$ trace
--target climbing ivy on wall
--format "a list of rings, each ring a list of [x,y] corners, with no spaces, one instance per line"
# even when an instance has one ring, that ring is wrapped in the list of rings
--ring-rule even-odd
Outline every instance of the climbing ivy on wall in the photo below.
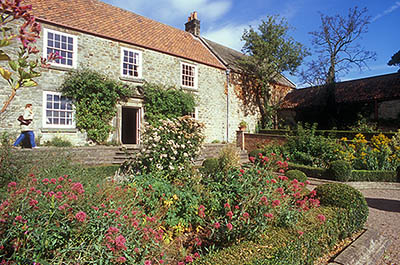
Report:
[[[104,143],[107,139],[113,127],[110,123],[116,112],[116,105],[118,101],[129,96],[130,92],[129,88],[125,86],[121,83],[111,79],[95,71],[88,69],[80,69],[67,74],[61,87],[63,95],[73,98],[76,111],[75,118],[77,128],[86,132],[89,139],[97,143]]]
[[[144,92],[144,97],[145,120],[152,125],[159,125],[160,120],[176,118],[186,115],[194,111],[196,104],[194,94],[173,88],[166,88],[160,85],[147,83],[143,86]]]

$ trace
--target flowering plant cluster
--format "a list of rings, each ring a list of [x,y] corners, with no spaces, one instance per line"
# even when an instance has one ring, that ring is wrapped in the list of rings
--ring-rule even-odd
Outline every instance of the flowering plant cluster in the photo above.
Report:
[[[162,120],[160,126],[153,126],[146,123],[142,130],[142,148],[135,159],[132,160],[134,170],[144,172],[171,171],[181,171],[197,157],[200,153],[202,144],[204,140],[203,130],[204,125],[189,116],[178,117],[180,118]]]
[[[138,204],[137,193],[134,189],[120,186],[110,182],[98,187],[98,191],[92,194],[87,194],[81,182],[74,182],[69,176],[39,179],[32,175],[20,183],[12,182],[8,184],[8,198],[0,203],[0,262],[10,261],[20,264],[38,264],[45,260],[51,264],[62,264],[70,262],[85,264],[91,263],[96,264],[106,263],[135,264],[141,263],[159,264],[163,256],[161,247],[164,233],[158,218],[146,214]]]
[[[22,5],[22,0],[7,0],[1,1],[0,16],[0,28],[3,34],[0,40],[0,48],[11,46],[15,39],[19,40],[21,45],[16,53],[18,58],[12,59],[11,54],[15,53],[9,48],[4,50],[0,50],[0,62],[7,62],[8,70],[3,64],[0,68],[0,74],[7,82],[10,86],[12,91],[9,97],[5,102],[0,112],[3,113],[16,95],[16,91],[22,87],[32,87],[38,84],[32,79],[41,75],[36,70],[37,66],[48,67],[48,62],[60,57],[56,54],[50,54],[48,58],[37,59],[29,60],[30,56],[38,53],[39,51],[34,45],[40,34],[41,26],[30,12],[33,6],[29,5]],[[16,23],[19,23],[18,32],[13,32]],[[13,77],[13,74],[18,75]]]
[[[284,174],[284,169],[287,168],[287,163],[277,159],[275,154],[265,157],[260,155],[259,160],[251,159],[253,165],[247,168],[241,168],[235,172],[231,172],[224,183],[212,183],[215,178],[209,178],[206,184],[211,187],[209,192],[211,195],[203,205],[199,206],[198,215],[206,221],[206,231],[204,234],[208,236],[202,239],[206,242],[213,242],[213,244],[225,244],[244,238],[249,239],[257,237],[270,227],[275,226],[291,227],[296,225],[301,216],[310,209],[319,206],[319,202],[315,197],[316,193],[310,192],[305,188],[309,181],[305,183],[295,180],[290,181]],[[271,167],[276,172],[280,170],[281,174],[279,175],[271,173]],[[219,194],[223,191],[224,195]]]
[[[395,170],[400,164],[400,144],[396,140],[400,132],[399,132],[391,139],[382,134],[374,135],[369,142],[366,140],[364,135],[360,133],[355,136],[350,142],[346,138],[342,138],[341,141],[343,147],[340,152],[344,159],[352,164],[354,169],[377,170]]]

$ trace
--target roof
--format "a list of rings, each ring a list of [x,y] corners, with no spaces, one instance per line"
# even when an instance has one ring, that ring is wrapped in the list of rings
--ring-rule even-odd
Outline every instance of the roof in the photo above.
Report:
[[[213,53],[223,62],[226,67],[231,69],[236,72],[240,72],[240,67],[239,60],[244,57],[246,56],[246,55],[240,52],[212,41],[205,38],[201,38]],[[278,84],[293,88],[297,87],[292,82],[282,75],[279,75],[279,76],[276,81]]]
[[[164,24],[97,0],[23,0],[27,4],[32,4],[32,13],[39,21],[61,26],[87,33],[141,47],[154,50],[194,61],[222,69],[226,68],[205,46],[200,39],[187,32]]]
[[[380,101],[396,99],[400,99],[400,73],[392,73],[394,74],[389,74],[341,82],[335,83],[335,97],[336,103],[347,104],[345,103],[361,102],[365,102],[377,100]],[[320,106],[325,103],[326,87],[321,86],[319,87],[311,87],[294,90],[286,96],[282,105],[282,108],[302,108]]]

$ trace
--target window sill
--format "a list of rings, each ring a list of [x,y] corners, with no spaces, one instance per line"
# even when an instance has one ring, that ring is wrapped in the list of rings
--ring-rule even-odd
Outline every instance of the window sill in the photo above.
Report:
[[[76,133],[79,131],[75,128],[42,128],[40,129],[41,133]]]
[[[138,78],[128,77],[121,76],[118,78],[122,81],[126,81],[140,84],[142,84],[146,81],[142,78]]]
[[[198,89],[197,88],[193,88],[189,87],[181,86],[181,89],[184,90],[192,92],[198,92]]]
[[[48,69],[56,70],[65,71],[71,71],[75,69],[74,67],[63,66],[59,65],[51,65],[51,63]]]

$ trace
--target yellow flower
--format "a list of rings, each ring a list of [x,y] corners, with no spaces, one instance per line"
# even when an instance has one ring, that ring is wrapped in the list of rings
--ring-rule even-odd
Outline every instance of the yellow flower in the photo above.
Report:
[[[177,195],[175,193],[172,198],[175,200],[178,200],[179,199]]]

